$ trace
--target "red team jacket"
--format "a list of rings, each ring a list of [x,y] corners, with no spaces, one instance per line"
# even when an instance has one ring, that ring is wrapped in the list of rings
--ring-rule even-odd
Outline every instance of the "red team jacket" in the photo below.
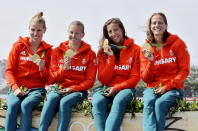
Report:
[[[79,50],[74,56],[75,57],[71,59],[71,64],[68,70],[65,71],[64,68],[64,52],[66,52],[68,48],[67,43],[68,45],[68,41],[62,43],[56,48],[55,48],[52,54],[52,61],[50,65],[50,74],[49,79],[50,83],[57,83],[61,85],[65,88],[73,88],[74,92],[83,91],[85,91],[92,87],[95,81],[96,74],[97,68],[96,56],[94,52],[93,50],[92,52],[90,45],[89,45],[82,41],[82,45]]]
[[[98,53],[97,58],[98,56],[98,79],[102,84],[110,86],[115,88],[116,92],[118,92],[121,90],[129,88],[135,88],[138,83],[140,79],[140,62],[139,58],[140,52],[140,47],[134,43],[134,40],[128,37],[124,41],[123,46],[127,46],[129,48],[125,49],[121,49],[119,61],[115,61],[115,60],[114,56],[107,56],[106,54],[102,53]]]
[[[42,57],[42,53],[44,50],[44,58],[40,58],[44,60],[45,60],[45,67],[43,71],[39,71],[39,69],[38,65],[37,65],[31,61],[31,55],[33,55],[29,47],[29,37],[23,37],[25,38],[19,37],[18,41],[14,43],[14,44],[9,54],[8,61],[7,59],[7,64],[5,74],[9,85],[12,89],[14,91],[18,88],[23,85],[29,89],[34,88],[39,88],[43,87],[44,88],[47,77],[48,71],[48,67],[50,62],[50,58],[52,49],[52,46],[43,41],[42,41],[40,46],[38,50],[37,49],[37,54],[41,57]]]
[[[152,47],[154,57],[154,61],[151,61],[151,62],[144,57],[143,53],[142,52],[140,57],[141,61],[141,77],[143,81],[147,83],[147,87],[158,87],[161,82],[163,87],[164,85],[165,90],[168,91],[174,88],[176,88],[184,90],[184,81],[188,75],[190,71],[190,57],[189,53],[185,44],[177,35],[173,35],[169,33],[169,36],[164,44],[166,45],[162,47],[161,52],[162,53],[160,53],[155,50],[156,49]]]

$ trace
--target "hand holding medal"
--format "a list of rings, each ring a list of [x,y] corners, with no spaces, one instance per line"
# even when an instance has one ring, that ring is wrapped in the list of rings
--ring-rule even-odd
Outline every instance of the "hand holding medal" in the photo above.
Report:
[[[72,57],[76,54],[75,53],[72,49],[68,49],[65,53],[64,58],[64,70],[67,70],[69,67],[71,63],[71,58],[74,58]]]
[[[112,56],[113,54],[113,50],[112,52],[110,45],[109,47],[109,43],[108,39],[105,39],[103,43],[104,54],[105,52],[108,56]]]
[[[149,61],[153,61],[154,59],[153,52],[150,44],[148,43],[144,43],[142,47],[142,51],[144,55]]]
[[[66,57],[68,57],[73,58],[73,57],[75,54],[75,52],[71,49],[67,49],[65,56]]]
[[[44,60],[42,60],[38,54],[34,54],[31,58],[32,62],[33,62],[39,66],[39,71],[42,71],[44,68],[45,64]]]
[[[36,63],[37,60],[41,58],[40,57],[38,54],[35,54],[32,56],[31,57],[32,62]]]

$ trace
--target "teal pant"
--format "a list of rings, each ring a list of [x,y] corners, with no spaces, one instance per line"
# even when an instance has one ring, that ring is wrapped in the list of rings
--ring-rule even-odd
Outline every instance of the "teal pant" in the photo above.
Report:
[[[44,104],[43,110],[42,111],[40,120],[39,131],[48,131],[48,129],[51,123],[54,116],[59,109],[58,116],[58,120],[57,131],[66,131],[68,128],[71,117],[72,111],[72,107],[76,106],[77,104],[82,102],[86,97],[87,99],[87,93],[86,91],[82,92],[75,92],[65,96],[60,95],[54,92],[54,88],[52,88],[52,89],[48,95],[47,100]]]
[[[154,88],[148,88],[144,90],[143,95],[143,102],[144,106],[143,113],[143,131],[164,131],[166,116],[168,112],[169,107],[175,103],[177,99],[179,100],[183,98],[183,91],[180,89],[173,89],[160,96],[154,94]]]
[[[118,92],[114,98],[109,98],[104,96],[100,93],[103,87],[103,86],[97,88],[93,96],[92,106],[93,105],[92,111],[94,118],[94,123],[97,131],[118,131],[120,128],[122,121],[124,117],[124,113],[126,108],[128,104],[128,101],[129,103],[134,96],[135,98],[135,89],[125,89]],[[108,115],[108,104],[112,102],[112,106],[110,111]]]
[[[43,88],[37,88],[35,89],[31,89],[28,95],[24,97],[17,97],[14,95],[12,90],[10,89],[8,93],[7,102],[8,109],[7,110],[6,115],[5,130],[8,131],[16,131],[17,127],[17,116],[20,111],[21,120],[20,123],[20,131],[30,131],[32,123],[32,111],[34,107],[40,103],[43,99],[46,93],[46,90]]]

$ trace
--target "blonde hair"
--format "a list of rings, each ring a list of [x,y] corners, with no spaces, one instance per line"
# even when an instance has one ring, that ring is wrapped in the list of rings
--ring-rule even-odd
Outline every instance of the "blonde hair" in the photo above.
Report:
[[[43,28],[47,29],[46,28],[46,26],[44,18],[41,16],[43,16],[43,12],[40,12],[38,13],[34,16],[32,18],[30,21],[30,22],[29,26],[36,23],[43,24]]]
[[[72,22],[71,22],[69,26],[70,27],[72,25],[76,25],[80,27],[81,27],[83,34],[84,32],[84,24],[80,21],[76,20]]]

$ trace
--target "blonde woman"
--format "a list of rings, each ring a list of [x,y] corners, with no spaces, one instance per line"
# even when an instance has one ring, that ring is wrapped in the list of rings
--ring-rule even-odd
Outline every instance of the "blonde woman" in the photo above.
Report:
[[[29,25],[30,37],[19,37],[18,41],[14,43],[9,55],[7,63],[6,71],[5,72],[10,88],[7,99],[7,103],[8,107],[6,114],[6,120],[5,127],[6,131],[16,131],[17,125],[17,116],[19,112],[21,116],[20,127],[20,131],[29,131],[31,127],[32,121],[32,108],[34,107],[42,101],[44,96],[46,92],[45,88],[45,84],[47,77],[50,60],[51,50],[52,52],[52,46],[48,44],[42,40],[44,34],[46,30],[46,26],[45,21],[42,16],[43,16],[42,11],[34,16],[31,20]]]
[[[78,21],[73,21],[68,28],[68,40],[61,43],[58,47],[53,50],[52,56],[52,60],[50,66],[50,81],[53,85],[55,82],[56,86],[51,88],[52,89],[48,95],[47,100],[44,105],[41,116],[40,122],[39,131],[48,131],[48,129],[56,112],[58,111],[58,122],[57,131],[66,131],[68,128],[72,112],[72,107],[81,102],[88,97],[87,90],[91,88],[95,81],[97,66],[96,60],[96,56],[90,45],[81,40],[84,36],[84,26],[82,22]]]

